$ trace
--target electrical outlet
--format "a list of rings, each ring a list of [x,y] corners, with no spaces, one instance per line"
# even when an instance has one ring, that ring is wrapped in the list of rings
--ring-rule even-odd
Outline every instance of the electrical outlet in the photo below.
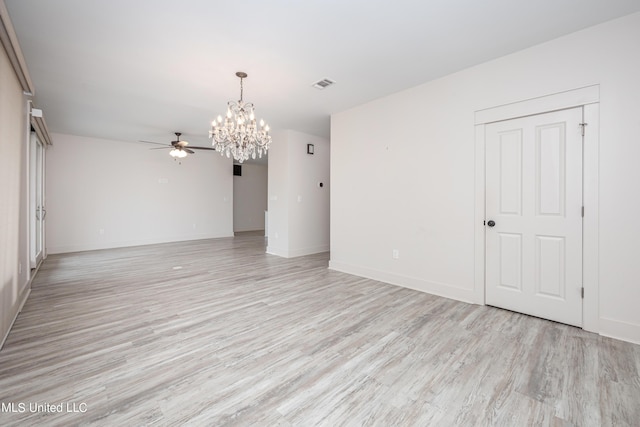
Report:
[[[397,249],[393,249],[392,254],[392,258],[395,259],[399,259],[399,250]]]

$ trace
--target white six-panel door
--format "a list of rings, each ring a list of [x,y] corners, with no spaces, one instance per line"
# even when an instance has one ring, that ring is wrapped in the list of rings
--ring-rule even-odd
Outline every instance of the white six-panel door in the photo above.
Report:
[[[577,326],[582,326],[582,134],[580,124],[582,120],[582,107],[493,123],[486,126],[486,304]]]

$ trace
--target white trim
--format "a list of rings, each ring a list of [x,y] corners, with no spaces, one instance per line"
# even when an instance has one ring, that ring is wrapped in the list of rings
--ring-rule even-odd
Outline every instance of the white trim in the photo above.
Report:
[[[585,210],[583,221],[583,285],[585,292],[583,303],[583,328],[588,331],[595,332],[600,332],[599,311],[599,185],[599,104],[584,105],[583,113],[584,123],[587,123],[584,139],[583,162],[583,203]]]
[[[582,106],[599,102],[599,84],[584,87],[521,101],[511,103],[477,111],[475,113],[475,124],[480,125],[543,113],[570,108]]]
[[[287,251],[281,250],[268,245],[265,251],[266,253],[272,255],[287,258],[289,258],[288,253]]]
[[[335,261],[329,261],[329,269],[370,279],[414,290],[423,292],[442,297],[472,304],[477,303],[476,298],[476,290],[452,286],[448,284],[420,279],[365,267],[357,266]]]
[[[19,305],[19,307],[14,316],[4,336],[0,342],[0,350],[2,349],[9,335],[18,316],[22,310],[31,292],[31,286],[33,281],[38,273],[43,261],[40,261],[33,270],[29,273],[29,277],[26,285],[22,292],[24,294]]]
[[[104,243],[76,245],[69,245],[55,246],[47,249],[43,255],[44,259],[49,254],[56,254],[78,252],[129,247],[142,246],[157,244],[180,242],[203,240],[225,238],[234,238],[233,234],[212,235],[204,234],[198,234],[189,236],[181,236],[174,238],[162,238],[144,239],[128,241],[112,241]]]
[[[30,123],[33,127],[36,133],[41,141],[45,147],[47,146],[54,145],[47,125],[43,117],[31,117]]]
[[[475,130],[475,190],[474,209],[475,213],[474,234],[474,285],[475,303],[485,305],[485,229],[484,221],[485,219],[485,125],[476,125]]]
[[[599,324],[601,329],[599,331],[601,335],[629,342],[640,345],[640,325],[621,321],[619,320],[607,318],[600,318]]]
[[[19,45],[17,36],[14,29],[7,9],[4,1],[0,1],[0,42],[4,47],[10,62],[20,83],[22,90],[34,94],[34,87],[29,74],[24,57]]]
[[[23,295],[20,302],[19,307],[14,316],[4,336],[0,342],[0,350],[2,349],[11,331],[18,316],[22,310],[24,305],[29,297],[31,290],[31,283],[32,279],[28,281],[28,285],[23,291]],[[35,273],[32,277],[35,277]]]
[[[330,251],[329,245],[320,245],[316,246],[301,248],[289,251],[289,257],[296,257],[309,255],[328,252]]]
[[[583,202],[585,209],[585,216],[583,222],[583,285],[585,289],[585,297],[583,303],[583,329],[602,334],[602,321],[599,317],[599,234],[598,226],[599,176],[599,84],[585,87],[486,109],[475,112],[475,141],[476,163],[475,186],[475,219],[476,223],[475,236],[475,289],[485,289],[485,229],[479,226],[485,219],[485,127],[489,123],[569,108],[583,107],[584,121],[588,123],[584,139],[583,188]],[[623,336],[635,336],[632,334],[619,332]],[[482,299],[484,304],[484,293]]]
[[[268,246],[266,249],[266,253],[286,258],[292,258],[309,255],[328,252],[330,251],[329,245],[322,245],[318,246],[303,248],[290,251],[288,250],[282,250]]]
[[[27,208],[28,214],[28,240],[29,266],[31,270],[37,266],[37,257],[34,257],[35,239],[36,232],[35,231],[36,224],[35,215],[35,195],[36,191],[32,188],[32,185],[36,185],[36,181],[34,178],[35,173],[35,168],[32,163],[33,148],[32,143],[33,136],[30,130],[30,123],[28,119],[25,122],[25,128],[26,140],[25,144],[26,148],[26,185],[28,196]],[[26,115],[28,116],[32,102],[30,99],[26,99]]]

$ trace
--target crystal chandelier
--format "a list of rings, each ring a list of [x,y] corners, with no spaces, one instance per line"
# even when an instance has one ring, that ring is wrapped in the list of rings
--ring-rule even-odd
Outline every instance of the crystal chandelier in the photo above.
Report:
[[[240,78],[240,101],[229,101],[225,119],[219,116],[213,121],[209,135],[215,150],[228,157],[232,157],[240,163],[251,158],[262,157],[267,151],[271,142],[271,137],[269,133],[269,127],[261,119],[258,127],[256,122],[253,103],[247,103],[243,101],[243,79],[247,77],[246,73],[237,71],[236,76]]]

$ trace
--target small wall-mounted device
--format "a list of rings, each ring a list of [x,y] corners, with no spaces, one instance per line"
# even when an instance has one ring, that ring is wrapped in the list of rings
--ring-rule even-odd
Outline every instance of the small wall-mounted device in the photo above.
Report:
[[[32,117],[42,118],[43,117],[43,113],[41,109],[33,108],[32,107],[31,112]]]
[[[234,164],[233,167],[233,175],[236,176],[242,176],[242,165],[236,164]]]
[[[314,145],[312,144],[307,144],[307,154],[309,154],[313,155],[314,153]]]
[[[323,188],[324,185],[323,182],[319,182],[318,185],[320,188]]]

